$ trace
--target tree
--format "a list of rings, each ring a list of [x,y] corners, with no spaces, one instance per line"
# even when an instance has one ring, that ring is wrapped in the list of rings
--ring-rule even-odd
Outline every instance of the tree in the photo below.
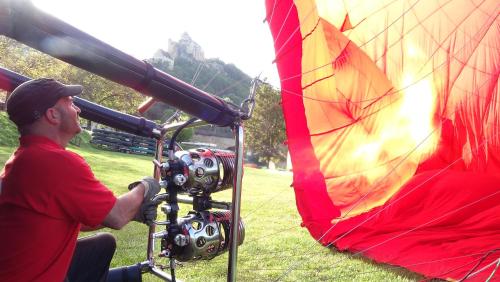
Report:
[[[192,138],[194,134],[194,129],[192,128],[184,128],[179,134],[177,137],[176,142],[183,142],[190,141]]]
[[[286,138],[284,119],[281,107],[281,97],[279,91],[273,88],[270,84],[265,83],[257,90],[256,97],[256,103],[252,118],[245,123],[246,133],[246,144],[250,151],[258,156],[260,160],[266,161],[267,164],[271,161],[282,161],[286,159],[286,152],[282,145]]]
[[[1,66],[6,68],[32,78],[48,77],[58,79],[64,83],[75,84],[80,84],[84,86],[84,91],[80,97],[96,103],[113,109],[131,114],[135,113],[137,107],[145,97],[131,89],[100,77],[94,74],[78,68],[42,53],[36,50],[5,37],[0,37],[0,57],[2,60]]]

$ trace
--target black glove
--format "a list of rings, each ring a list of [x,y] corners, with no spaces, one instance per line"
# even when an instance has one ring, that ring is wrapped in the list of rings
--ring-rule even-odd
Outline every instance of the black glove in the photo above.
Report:
[[[153,197],[160,192],[160,186],[157,180],[151,177],[144,177],[142,180],[131,183],[128,187],[129,191],[133,189],[138,185],[142,183],[145,188],[144,199],[137,213],[132,220],[151,225],[156,218],[157,214],[157,205],[161,203],[161,201],[152,201]]]
[[[144,201],[139,208],[138,212],[136,214],[133,219],[135,221],[143,223],[149,226],[153,224],[154,220],[156,220],[157,216],[157,206],[162,202],[160,201],[150,201],[144,200]]]
[[[152,177],[147,176],[149,177],[144,177],[142,180],[134,182],[130,184],[129,183],[128,189],[131,190],[140,184],[143,184],[145,188],[144,199],[151,200],[155,195],[159,193],[161,189],[158,181]]]

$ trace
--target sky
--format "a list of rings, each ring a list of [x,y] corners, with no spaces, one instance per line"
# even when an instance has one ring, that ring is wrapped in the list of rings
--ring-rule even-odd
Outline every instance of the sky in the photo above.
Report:
[[[260,75],[278,88],[279,82],[276,67],[272,62],[274,58],[273,41],[267,23],[263,22],[265,15],[264,0],[211,0],[143,0],[139,1],[127,0],[31,0],[37,7],[120,50],[142,60],[151,57],[155,51],[161,48],[167,50],[169,38],[178,41],[182,33],[186,32],[203,48],[206,58],[218,58],[227,63],[232,63],[252,77]]]

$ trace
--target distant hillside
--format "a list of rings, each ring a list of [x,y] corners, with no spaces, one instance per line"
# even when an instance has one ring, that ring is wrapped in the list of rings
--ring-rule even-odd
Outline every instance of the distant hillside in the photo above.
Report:
[[[153,58],[147,59],[151,64],[157,68],[176,77],[181,80],[211,94],[221,97],[239,106],[243,100],[248,96],[251,78],[234,65],[225,63],[221,60],[216,58],[206,59],[200,46],[184,33],[181,39],[178,43],[169,39],[169,51],[159,50],[155,53]],[[161,105],[153,108],[149,114],[148,118],[155,119],[165,119],[165,110],[169,108],[167,105]],[[167,110],[168,115],[173,110]]]

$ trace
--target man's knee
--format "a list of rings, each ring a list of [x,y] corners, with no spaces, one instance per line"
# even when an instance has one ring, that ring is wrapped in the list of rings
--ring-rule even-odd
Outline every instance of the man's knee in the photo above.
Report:
[[[98,233],[96,234],[103,243],[104,244],[111,246],[116,247],[116,240],[114,236],[110,233],[106,233],[104,232],[102,233]]]
[[[99,242],[99,244],[101,248],[105,248],[113,252],[113,254],[116,248],[116,240],[115,238],[112,234],[108,233],[97,233],[96,236]]]
[[[98,233],[85,237],[78,239],[76,251],[79,252],[91,253],[95,252],[104,253],[109,253],[113,254],[116,248],[116,240],[114,236],[110,233],[102,232],[103,233]]]
[[[116,241],[114,236],[109,233],[99,233],[79,239],[67,274],[68,281],[100,281],[106,277],[107,277],[108,269],[116,248]]]

